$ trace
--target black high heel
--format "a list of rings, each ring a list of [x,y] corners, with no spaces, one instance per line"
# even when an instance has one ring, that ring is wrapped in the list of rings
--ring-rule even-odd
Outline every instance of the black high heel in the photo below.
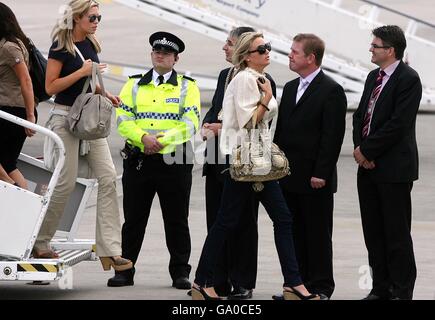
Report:
[[[320,297],[316,294],[311,294],[307,296],[303,295],[303,294],[293,287],[290,287],[290,291],[289,289],[284,289],[283,294],[284,300],[320,300]]]
[[[192,286],[191,294],[192,298],[192,300],[224,300],[220,297],[215,297],[209,296],[202,286],[198,288],[194,286]]]

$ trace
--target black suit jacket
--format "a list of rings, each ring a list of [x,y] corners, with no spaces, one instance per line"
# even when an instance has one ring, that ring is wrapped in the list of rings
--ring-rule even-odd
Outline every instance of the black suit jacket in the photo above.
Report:
[[[368,171],[376,183],[400,183],[411,182],[418,179],[418,154],[415,131],[416,117],[422,95],[422,87],[420,79],[416,71],[401,61],[382,90],[374,108],[369,135],[363,140],[362,135],[363,122],[370,96],[374,88],[379,68],[369,73],[359,106],[353,116],[353,139],[355,149],[359,146],[362,153],[368,160],[375,161],[376,168]],[[360,169],[359,173],[368,170]]]
[[[220,122],[218,119],[218,115],[222,108],[223,101],[225,92],[225,82],[229,72],[231,68],[227,68],[222,70],[219,75],[216,89],[214,95],[212,99],[212,105],[205,117],[202,124],[207,123],[216,123]],[[218,155],[219,150],[218,139],[213,139],[208,141],[207,142],[207,149],[214,148],[215,152],[215,155]],[[272,89],[274,97],[276,97],[276,85],[274,81],[270,75],[266,73],[266,76],[271,82]],[[206,162],[203,167],[203,176],[207,175],[210,171],[210,165]]]
[[[274,140],[285,153],[290,163],[291,175],[281,180],[280,184],[288,191],[303,194],[307,194],[317,192],[310,186],[311,176],[326,180],[326,186],[320,190],[328,192],[337,192],[337,172],[336,167],[345,132],[345,121],[347,106],[347,100],[343,88],[332,79],[321,71],[310,84],[296,105],[296,95],[299,84],[299,78],[289,82],[285,85],[279,109],[278,122]]]

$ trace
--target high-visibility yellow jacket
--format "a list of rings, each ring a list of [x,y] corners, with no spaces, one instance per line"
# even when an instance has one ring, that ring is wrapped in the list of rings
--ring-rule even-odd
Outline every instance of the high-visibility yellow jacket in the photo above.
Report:
[[[157,140],[165,147],[158,153],[165,154],[175,151],[176,146],[188,141],[194,136],[198,129],[200,120],[200,93],[195,81],[188,77],[179,75],[173,70],[172,74],[167,82],[156,87],[152,79],[152,68],[145,76],[139,75],[130,77],[121,90],[120,97],[122,101],[122,105],[116,109],[117,128],[121,136],[127,139],[127,142],[140,148],[143,153],[144,146],[141,140],[143,135],[152,135],[163,134],[163,136]]]

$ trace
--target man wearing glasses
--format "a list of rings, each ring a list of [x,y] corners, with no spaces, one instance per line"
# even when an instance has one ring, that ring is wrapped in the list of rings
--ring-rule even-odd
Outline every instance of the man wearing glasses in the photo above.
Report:
[[[285,85],[280,106],[275,141],[288,157],[292,174],[281,180],[280,184],[288,206],[294,217],[294,239],[296,254],[302,279],[307,289],[312,293],[319,294],[321,299],[329,299],[334,291],[335,285],[333,275],[332,245],[333,209],[333,195],[337,189],[337,173],[336,166],[344,137],[347,102],[343,88],[320,69],[325,48],[324,42],[314,34],[299,34],[294,37],[289,58],[289,68],[300,76]],[[283,297],[276,294],[275,299]]]
[[[151,56],[153,67],[147,74],[130,77],[120,93],[120,97],[123,103],[116,111],[118,131],[126,140],[126,147],[123,151],[124,169],[122,180],[124,197],[123,202],[125,222],[122,229],[122,243],[123,255],[136,263],[141,247],[153,200],[156,193],[159,197],[164,223],[167,246],[170,254],[169,269],[173,287],[180,289],[191,289],[191,284],[188,279],[191,269],[189,262],[191,250],[191,242],[188,223],[189,205],[193,164],[192,159],[185,159],[186,155],[193,155],[189,141],[199,128],[200,108],[200,95],[198,87],[193,79],[180,75],[173,69],[185,47],[183,41],[171,33],[157,32],[150,36],[149,41],[152,47]],[[132,285],[134,268],[132,271],[118,272],[108,285],[114,286]]]
[[[422,95],[422,87],[418,74],[402,61],[406,45],[406,40],[402,30],[396,26],[383,26],[373,30],[373,39],[369,50],[372,54],[371,61],[380,67],[369,73],[359,106],[353,116],[354,158],[358,165],[357,183],[363,231],[373,278],[373,288],[365,300],[396,299],[412,299],[416,275],[416,268],[411,235],[411,191],[414,181],[418,179],[418,156],[415,131],[416,117]]]

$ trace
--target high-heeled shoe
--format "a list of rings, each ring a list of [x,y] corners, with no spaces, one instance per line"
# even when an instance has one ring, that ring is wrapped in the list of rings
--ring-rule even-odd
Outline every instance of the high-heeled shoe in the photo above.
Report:
[[[117,258],[111,257],[99,257],[104,270],[108,272],[112,266],[115,271],[124,271],[133,268],[133,263],[128,259],[123,258],[121,257]]]
[[[223,300],[222,297],[213,297],[209,295],[208,294],[204,289],[205,288],[201,287],[192,286],[191,294],[192,298],[192,300]]]
[[[307,296],[304,295],[296,289],[294,287],[290,287],[290,289],[284,289],[283,294],[284,300],[320,300],[320,297],[316,294],[311,294]]]

